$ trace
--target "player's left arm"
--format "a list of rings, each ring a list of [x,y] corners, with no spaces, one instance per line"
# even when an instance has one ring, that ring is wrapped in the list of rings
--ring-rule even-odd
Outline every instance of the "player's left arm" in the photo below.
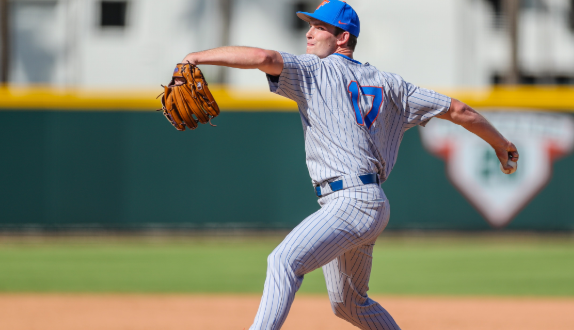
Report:
[[[518,161],[519,154],[514,144],[506,139],[486,118],[466,104],[453,98],[450,107],[446,113],[437,116],[437,118],[448,120],[463,127],[469,131],[475,134],[486,142],[491,145],[504,168],[509,170],[510,166],[507,164],[507,160]]]
[[[227,46],[188,54],[181,63],[189,62],[194,65],[199,65],[203,64],[223,66],[244,69],[258,69],[270,75],[279,76],[283,69],[284,64],[282,56],[276,51],[251,47]]]

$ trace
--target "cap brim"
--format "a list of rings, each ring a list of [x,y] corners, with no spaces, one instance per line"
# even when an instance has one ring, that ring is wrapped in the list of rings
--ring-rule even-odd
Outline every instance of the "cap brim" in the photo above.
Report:
[[[314,16],[314,14],[313,13],[301,12],[297,12],[297,16],[301,19],[309,23],[310,23],[313,21],[319,21],[324,23],[330,25],[337,27],[337,26],[331,23],[330,23],[319,17]]]
[[[311,22],[313,20],[318,20],[310,15],[312,15],[311,13],[303,12],[298,12],[296,13],[299,18],[307,22]]]

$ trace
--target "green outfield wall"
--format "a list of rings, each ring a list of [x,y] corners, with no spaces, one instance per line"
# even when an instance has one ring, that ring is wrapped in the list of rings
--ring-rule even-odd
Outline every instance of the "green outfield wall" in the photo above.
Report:
[[[202,126],[195,131],[177,132],[156,112],[116,112],[7,110],[0,113],[0,230],[15,230],[35,228],[49,229],[236,228],[291,229],[318,207],[305,163],[302,126],[297,112],[225,112],[214,121],[217,127]],[[490,230],[489,226],[482,217],[451,184],[446,176],[444,162],[423,149],[417,128],[407,132],[402,144],[397,164],[388,181],[382,185],[391,203],[391,220],[388,228],[399,230],[422,229],[445,230]],[[553,176],[549,183],[513,221],[506,230],[574,230],[574,156],[570,155],[555,162]]]

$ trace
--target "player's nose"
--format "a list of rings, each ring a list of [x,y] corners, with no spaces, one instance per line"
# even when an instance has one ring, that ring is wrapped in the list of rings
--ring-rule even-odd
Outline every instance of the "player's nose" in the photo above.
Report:
[[[311,39],[313,34],[313,28],[311,27],[306,34],[307,39]]]

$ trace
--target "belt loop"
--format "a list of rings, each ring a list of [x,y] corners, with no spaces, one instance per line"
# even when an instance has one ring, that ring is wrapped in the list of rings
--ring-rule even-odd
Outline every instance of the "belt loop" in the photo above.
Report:
[[[317,197],[321,197],[322,196],[321,191],[320,185],[319,185],[315,187],[315,192]]]

